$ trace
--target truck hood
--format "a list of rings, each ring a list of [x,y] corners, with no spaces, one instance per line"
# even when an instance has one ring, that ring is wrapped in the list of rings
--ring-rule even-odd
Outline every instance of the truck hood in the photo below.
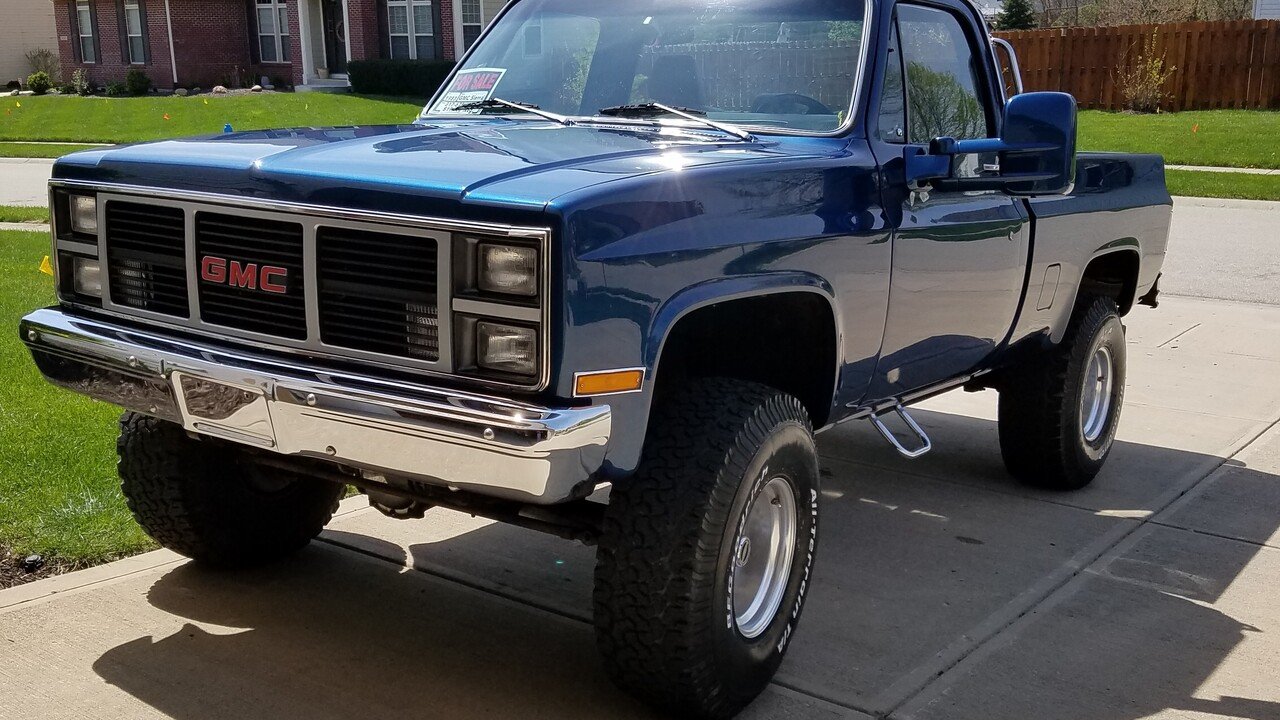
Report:
[[[705,165],[808,154],[787,150],[778,142],[741,142],[718,133],[680,128],[593,124],[566,127],[552,122],[494,118],[422,125],[339,127],[242,132],[195,138],[170,140],[74,153],[56,162],[54,178],[191,190],[375,209],[410,196],[427,202],[413,205],[412,211],[427,212],[434,203],[499,205],[516,210],[542,210],[558,196],[610,181],[652,173],[680,171]]]

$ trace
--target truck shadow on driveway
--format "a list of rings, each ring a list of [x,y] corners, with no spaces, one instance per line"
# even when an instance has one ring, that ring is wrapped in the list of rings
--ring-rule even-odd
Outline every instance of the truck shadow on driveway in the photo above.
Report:
[[[1001,469],[993,422],[924,410],[916,415],[939,443],[927,463],[896,460],[866,428],[839,428],[822,436],[824,504],[821,550],[804,619],[777,685],[745,713],[749,717],[837,717],[841,708],[808,695],[874,714],[897,710],[902,717],[1133,720],[1164,711],[1213,713],[1261,720],[1280,717],[1276,698],[1222,697],[1202,688],[1231,654],[1265,658],[1255,618],[1276,619],[1239,594],[1268,581],[1244,570],[1265,560],[1273,586],[1280,562],[1259,545],[1174,527],[1183,516],[1196,529],[1196,507],[1162,522],[1140,523],[1218,465],[1219,456],[1124,442],[1094,487],[1081,493],[1045,494],[1016,486]],[[356,514],[292,562],[248,572],[219,573],[184,564],[158,579],[146,597],[153,606],[186,621],[181,631],[157,638],[147,635],[109,650],[93,666],[100,677],[173,718],[482,717],[652,717],[644,707],[611,688],[600,669],[588,623],[592,549],[496,523],[441,533],[434,510],[423,525]],[[1270,489],[1242,527],[1243,537],[1269,538],[1279,524],[1280,478],[1231,462],[1208,479],[1224,504],[1242,489]],[[1236,688],[1274,695],[1265,671],[1256,671],[1257,682]]]

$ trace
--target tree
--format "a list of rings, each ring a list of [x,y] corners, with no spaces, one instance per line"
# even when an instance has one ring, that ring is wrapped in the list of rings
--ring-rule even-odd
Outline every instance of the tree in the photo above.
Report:
[[[1004,0],[1003,6],[995,19],[995,27],[999,30],[1020,30],[1031,29],[1036,26],[1035,11],[1030,0]]]

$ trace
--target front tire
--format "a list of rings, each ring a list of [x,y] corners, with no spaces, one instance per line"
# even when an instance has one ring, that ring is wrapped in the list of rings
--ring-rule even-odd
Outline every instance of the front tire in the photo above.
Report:
[[[1008,472],[1026,484],[1056,490],[1075,490],[1089,485],[1101,469],[1113,446],[1123,400],[1126,366],[1125,332],[1114,301],[1109,298],[1094,298],[1081,303],[1062,344],[1023,367],[1015,368],[1000,391],[998,428],[1002,455]]]
[[[621,687],[667,711],[689,717],[728,718],[750,703],[767,685],[782,660],[803,606],[817,541],[819,480],[817,455],[808,414],[796,398],[763,385],[720,379],[693,382],[656,407],[644,456],[636,475],[613,489],[599,545],[594,597],[595,630],[607,672]]]
[[[334,514],[344,489],[342,485],[255,464],[245,449],[213,439],[194,440],[179,425],[134,413],[123,414],[117,447],[119,456],[118,469],[127,504],[144,531],[164,547],[206,564],[222,567],[248,567],[273,561],[298,551],[321,531]]]

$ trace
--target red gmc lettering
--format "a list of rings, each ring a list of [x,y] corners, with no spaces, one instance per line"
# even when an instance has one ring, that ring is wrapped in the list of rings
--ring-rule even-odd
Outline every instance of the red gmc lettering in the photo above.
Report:
[[[286,283],[287,275],[287,269],[273,266],[263,266],[260,272],[260,276],[259,289],[273,293],[283,294],[287,293],[287,287]]]
[[[260,266],[255,263],[244,263],[215,256],[205,256],[201,259],[200,270],[201,279],[207,282],[254,290],[258,290],[278,294],[288,294],[288,268],[274,266]]]
[[[226,261],[222,258],[211,256],[205,256],[201,262],[201,278],[206,281],[220,284],[226,282]]]
[[[257,265],[250,263],[242,264],[237,261],[231,261],[229,274],[227,282],[230,286],[252,289],[257,289]]]

